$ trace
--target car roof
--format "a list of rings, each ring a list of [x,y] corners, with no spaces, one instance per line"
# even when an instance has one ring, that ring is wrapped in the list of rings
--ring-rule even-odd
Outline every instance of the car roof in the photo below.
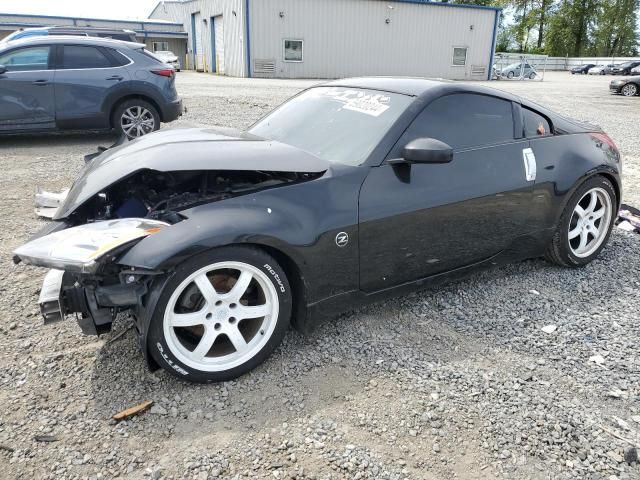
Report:
[[[507,92],[479,85],[475,85],[448,80],[440,79],[432,79],[413,77],[358,77],[336,80],[325,83],[317,86],[334,86],[377,90],[419,97],[434,96],[439,96],[450,93],[475,93],[489,95],[505,99],[511,101],[521,102],[520,98]]]
[[[51,35],[47,36],[33,36],[10,41],[2,45],[3,49],[12,48],[23,46],[49,44],[57,44],[66,43],[81,44],[99,46],[108,46],[112,47],[121,46],[125,46],[129,48],[140,48],[145,47],[145,44],[134,42],[130,42],[108,38],[65,35]]]

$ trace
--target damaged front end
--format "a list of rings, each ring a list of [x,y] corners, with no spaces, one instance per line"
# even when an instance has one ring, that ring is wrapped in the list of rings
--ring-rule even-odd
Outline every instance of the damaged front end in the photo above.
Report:
[[[307,153],[290,146],[253,137],[231,136],[226,132],[208,130],[188,129],[151,134],[134,141],[106,150],[96,157],[89,158],[82,172],[69,191],[59,197],[46,199],[42,191],[39,200],[52,202],[46,207],[55,209],[52,222],[27,243],[15,251],[14,261],[52,269],[45,278],[39,301],[45,323],[51,323],[75,315],[85,334],[100,334],[109,331],[113,320],[119,311],[130,310],[137,317],[148,308],[151,289],[170,273],[121,264],[119,260],[137,244],[163,230],[189,221],[188,211],[203,204],[218,202],[294,183],[306,182],[321,177],[328,168],[327,163]],[[201,227],[194,220],[193,231]]]
[[[138,218],[130,218],[94,223],[73,227],[37,238],[16,249],[15,256],[25,264],[51,268],[45,277],[39,299],[40,308],[45,324],[55,323],[74,313],[84,334],[95,334],[107,333],[115,316],[119,311],[139,304],[147,291],[149,277],[155,273],[124,269],[116,263],[118,256],[139,241],[166,228],[169,224],[154,220]]]

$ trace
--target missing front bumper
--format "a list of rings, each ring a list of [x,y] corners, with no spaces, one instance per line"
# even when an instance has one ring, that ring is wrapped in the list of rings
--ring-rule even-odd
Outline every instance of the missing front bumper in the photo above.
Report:
[[[64,312],[61,303],[62,281],[63,281],[64,271],[52,269],[47,274],[44,279],[39,299],[40,310],[46,325],[64,320]]]
[[[44,279],[39,299],[40,308],[45,324],[55,323],[71,316],[75,317],[83,333],[87,335],[99,335],[110,331],[112,322],[117,312],[141,305],[142,298],[147,292],[147,287],[145,283],[115,284],[103,286],[91,284],[83,285],[81,278],[60,270],[51,269],[47,274]]]

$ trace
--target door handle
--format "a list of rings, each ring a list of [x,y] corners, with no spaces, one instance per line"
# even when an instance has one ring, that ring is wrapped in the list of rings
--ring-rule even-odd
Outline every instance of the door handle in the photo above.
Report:
[[[527,181],[536,181],[537,165],[535,155],[531,148],[526,148],[522,150],[525,170],[525,176]]]
[[[106,78],[108,79],[105,80],[114,80],[119,81],[123,80],[123,77],[118,75],[114,75]]]
[[[41,79],[42,80],[37,80],[32,82],[33,85],[44,86],[48,85],[50,81]]]

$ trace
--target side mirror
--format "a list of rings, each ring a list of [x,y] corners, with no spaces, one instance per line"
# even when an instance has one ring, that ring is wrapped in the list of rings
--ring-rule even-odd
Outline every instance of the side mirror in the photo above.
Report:
[[[402,149],[402,160],[406,163],[449,163],[453,158],[453,150],[451,146],[439,140],[431,138],[419,138],[411,141]]]
[[[3,65],[0,65],[0,74],[3,74],[7,72],[7,68]]]

